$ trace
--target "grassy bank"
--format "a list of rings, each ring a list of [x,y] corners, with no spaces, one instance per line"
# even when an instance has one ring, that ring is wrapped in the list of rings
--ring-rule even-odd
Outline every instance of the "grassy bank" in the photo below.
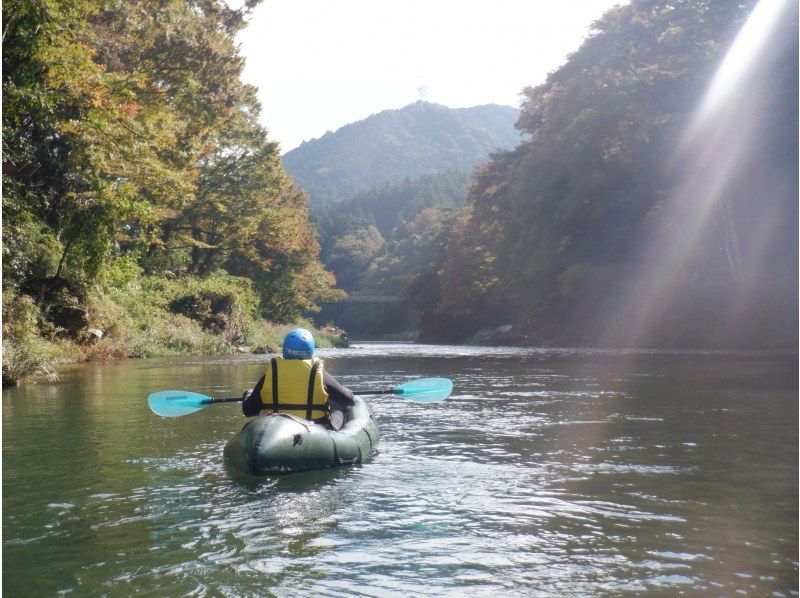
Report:
[[[114,359],[208,354],[230,354],[240,352],[270,353],[278,350],[286,333],[296,325],[311,329],[319,347],[347,346],[347,339],[342,331],[328,327],[316,330],[306,321],[279,324],[267,321],[257,313],[258,300],[248,280],[222,274],[203,279],[185,278],[140,277],[122,284],[77,288],[54,280],[45,291],[35,294],[7,288],[3,294],[3,332],[2,379],[4,387],[26,380],[57,381],[57,366],[64,363],[101,362]]]

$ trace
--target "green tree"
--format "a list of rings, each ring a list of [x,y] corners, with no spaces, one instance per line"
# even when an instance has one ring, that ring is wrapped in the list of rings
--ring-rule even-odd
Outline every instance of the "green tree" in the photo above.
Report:
[[[479,326],[504,323],[511,313],[516,327],[542,342],[624,343],[638,278],[670,276],[669,301],[651,314],[652,332],[635,343],[696,344],[770,342],[752,329],[729,335],[722,318],[708,318],[709,312],[729,313],[733,327],[734,304],[754,315],[769,312],[770,330],[790,312],[750,292],[757,287],[785,288],[784,279],[796,280],[796,268],[788,264],[796,254],[796,139],[785,131],[796,130],[797,21],[790,8],[751,87],[741,94],[760,94],[758,108],[716,131],[727,139],[734,127],[752,123],[750,145],[736,160],[742,172],[726,181],[723,200],[715,206],[686,251],[668,235],[686,234],[701,197],[680,196],[688,181],[724,174],[724,167],[704,169],[709,152],[726,152],[726,146],[713,146],[714,136],[689,151],[681,144],[714,73],[756,3],[638,0],[611,10],[593,26],[592,36],[543,85],[526,89],[518,126],[532,137],[512,151],[496,155],[477,175],[469,199],[470,213],[452,237],[443,273],[441,314],[463,316],[451,331],[452,337],[467,336]],[[681,269],[668,272],[659,253],[682,254]],[[735,246],[746,247],[749,258],[735,259]],[[735,273],[745,262],[751,266],[748,277]],[[796,293],[783,294],[789,305],[796,305]],[[774,227],[767,241],[764,227]]]
[[[338,282],[342,288],[353,291],[368,268],[384,249],[386,241],[375,226],[368,227],[356,229],[338,238],[331,249],[327,262],[336,274]]]
[[[11,0],[3,5],[4,35],[3,70],[3,217],[4,284],[28,290],[108,282],[118,272],[207,276],[222,268],[251,276],[261,294],[262,308],[279,305],[278,318],[291,318],[331,293],[333,281],[318,261],[319,245],[310,223],[306,199],[283,169],[278,149],[258,122],[259,108],[254,89],[240,81],[243,62],[235,40],[256,0],[232,9],[224,0]]]
[[[112,69],[101,62],[101,39],[92,23],[102,15],[102,2],[13,0],[3,5],[5,29],[3,59],[3,115],[4,251],[10,267],[6,271],[12,283],[33,275],[93,277],[110,258],[115,242],[127,239],[131,229],[149,225],[158,217],[154,206],[167,198],[188,196],[192,183],[180,167],[161,158],[162,152],[177,151],[178,138],[165,124],[157,108],[140,104],[138,97],[143,89],[143,80]],[[59,255],[56,261],[34,258],[24,249],[36,241]],[[47,271],[37,271],[36,263]]]

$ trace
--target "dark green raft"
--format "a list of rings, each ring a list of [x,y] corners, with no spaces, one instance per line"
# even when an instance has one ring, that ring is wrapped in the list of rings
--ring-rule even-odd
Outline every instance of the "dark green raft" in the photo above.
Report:
[[[224,454],[226,464],[239,472],[257,476],[321,469],[360,463],[372,456],[380,438],[379,429],[366,404],[361,398],[355,396],[355,404],[345,410],[345,424],[338,432],[289,414],[272,414],[258,417],[250,422],[225,445]]]

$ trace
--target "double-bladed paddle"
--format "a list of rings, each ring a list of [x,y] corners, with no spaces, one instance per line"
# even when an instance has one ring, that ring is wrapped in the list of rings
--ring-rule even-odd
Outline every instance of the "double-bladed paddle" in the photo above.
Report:
[[[168,390],[154,393],[148,396],[148,404],[152,411],[159,415],[169,417],[178,417],[198,411],[216,403],[238,402],[242,401],[243,397],[221,398],[214,398],[194,392],[181,390]],[[444,400],[451,394],[453,386],[451,379],[441,378],[426,378],[411,381],[389,389],[353,391],[353,395],[386,395],[391,394],[417,403],[434,403]]]

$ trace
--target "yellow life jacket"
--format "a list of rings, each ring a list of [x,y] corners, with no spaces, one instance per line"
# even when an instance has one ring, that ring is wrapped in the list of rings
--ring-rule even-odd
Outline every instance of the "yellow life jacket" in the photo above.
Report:
[[[310,420],[314,420],[327,416],[329,412],[328,395],[324,388],[323,379],[323,361],[317,358],[304,360],[288,360],[275,356],[268,364],[260,397],[264,409],[268,409],[275,413],[286,413]]]

